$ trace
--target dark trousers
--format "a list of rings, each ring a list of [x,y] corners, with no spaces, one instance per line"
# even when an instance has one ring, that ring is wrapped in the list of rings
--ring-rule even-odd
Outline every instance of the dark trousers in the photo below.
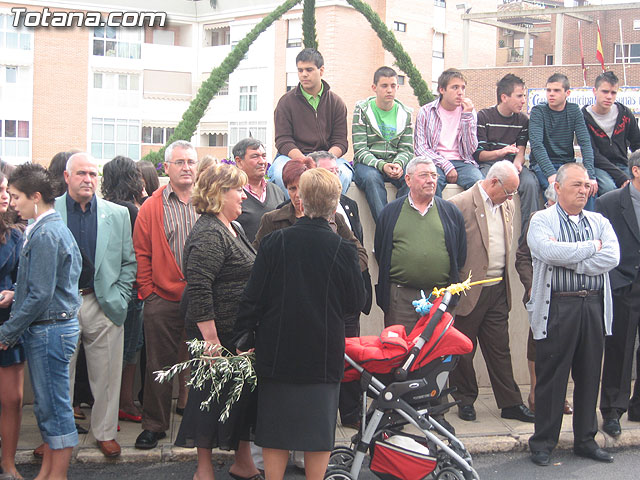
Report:
[[[536,413],[535,418],[535,432],[528,442],[532,452],[538,451],[551,452],[557,443],[561,427],[568,379],[570,371],[574,382],[573,415],[574,449],[589,450],[597,447],[594,437],[597,432],[597,418],[596,413],[604,340],[603,315],[603,295],[583,297],[552,297],[549,310],[547,328],[547,338],[536,341],[536,359],[535,366],[537,381],[535,392]]]
[[[605,338],[604,362],[603,366],[600,405],[600,409],[604,418],[619,418],[621,414],[627,411],[631,389],[631,380],[635,343],[639,325],[640,315],[640,281],[637,281],[626,287],[616,290],[613,296],[613,322],[612,335]]]
[[[341,424],[351,424],[355,423],[360,419],[361,413],[362,394],[359,381],[343,382],[340,384],[339,405],[339,409]],[[357,337],[360,336],[360,313],[345,319],[345,338]]]
[[[451,395],[462,405],[472,405],[478,397],[478,387],[473,362],[477,347],[479,342],[486,365],[498,408],[504,408],[522,404],[522,397],[518,386],[514,379],[509,344],[508,310],[505,281],[504,280],[496,285],[483,287],[477,303],[471,314],[464,316],[455,316],[455,327],[467,336],[473,342],[474,348],[472,352],[461,357],[457,367],[450,373],[450,385],[458,389]]]
[[[146,350],[146,371],[144,387],[144,396],[142,429],[157,432],[164,432],[169,430],[173,382],[160,383],[156,382],[154,372],[172,366],[178,362],[178,352],[184,329],[184,320],[180,313],[179,303],[166,300],[153,293],[145,302],[144,311],[144,330]]]
[[[410,287],[403,286],[392,282],[390,285],[390,302],[389,307],[384,316],[384,326],[387,327],[393,325],[404,325],[407,335],[412,331],[420,317],[413,306],[411,301],[421,299],[420,290]],[[429,295],[430,291],[425,291],[425,295]]]

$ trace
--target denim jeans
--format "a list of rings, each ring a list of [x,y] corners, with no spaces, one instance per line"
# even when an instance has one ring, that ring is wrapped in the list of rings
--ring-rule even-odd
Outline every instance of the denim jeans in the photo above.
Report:
[[[456,170],[458,175],[456,183],[465,190],[471,188],[478,180],[482,180],[484,178],[480,170],[476,165],[454,160],[455,161],[451,161]],[[447,184],[446,175],[441,168],[437,167],[438,178],[436,195],[442,198],[442,192]]]
[[[604,195],[604,194],[617,188],[615,182],[611,176],[604,170],[595,167],[595,173],[598,184],[598,196]],[[621,164],[613,164],[618,168],[624,172],[631,179],[629,168],[627,165]]]
[[[543,196],[547,189],[549,185],[548,179],[542,171],[537,163],[531,166],[531,170],[536,174],[542,190]],[[584,210],[595,211],[595,197],[589,197],[585,206]],[[557,171],[565,162],[552,162],[551,163]]]
[[[393,179],[385,174],[380,172],[377,168],[368,166],[361,163],[354,163],[354,180],[359,189],[364,191],[373,219],[376,224],[380,213],[387,203],[387,194],[385,182],[393,184],[397,189],[396,198],[408,193],[408,187],[403,176],[398,179]]]
[[[133,289],[132,294],[132,298],[128,305],[127,316],[124,325],[124,364],[136,364],[136,354],[142,349],[143,343],[143,310],[144,302],[137,297],[137,289]]]
[[[289,199],[289,194],[282,180],[282,171],[285,165],[290,159],[290,157],[283,155],[277,155],[267,173],[269,180],[279,186],[283,191],[287,200]],[[337,158],[337,165],[339,169],[339,176],[342,187],[342,193],[345,194],[350,187],[353,175],[353,168],[349,162],[343,158]]]
[[[34,395],[34,412],[44,442],[48,444],[51,449],[62,449],[78,445],[78,435],[75,425],[69,389],[69,363],[78,343],[79,327],[77,318],[45,325],[32,325],[24,331],[23,337],[29,368],[29,373]]]

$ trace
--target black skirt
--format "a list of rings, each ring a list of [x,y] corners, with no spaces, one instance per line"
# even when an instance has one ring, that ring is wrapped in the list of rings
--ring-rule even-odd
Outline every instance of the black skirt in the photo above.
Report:
[[[208,410],[200,410],[200,404],[210,396],[211,382],[206,382],[204,388],[200,390],[190,387],[187,403],[176,439],[175,446],[190,448],[196,447],[209,449],[216,448],[224,450],[237,450],[239,441],[249,441],[255,425],[256,411],[257,387],[252,392],[246,383],[238,401],[232,405],[229,417],[224,423],[219,421],[220,414],[224,408],[229,392],[230,384],[229,382],[221,392],[219,401],[212,400]]]
[[[255,443],[262,447],[286,450],[309,451],[331,451],[334,447],[340,383],[320,384],[294,384],[277,382],[258,377],[258,410]]]

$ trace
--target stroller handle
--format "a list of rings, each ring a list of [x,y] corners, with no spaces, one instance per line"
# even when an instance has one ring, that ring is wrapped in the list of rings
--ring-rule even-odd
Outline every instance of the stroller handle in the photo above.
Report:
[[[423,346],[429,341],[447,308],[452,297],[451,291],[446,290],[442,300],[437,310],[432,317],[420,336],[416,340],[415,344],[410,351],[406,361],[402,366],[397,368],[394,372],[394,377],[396,381],[405,381],[411,368]]]

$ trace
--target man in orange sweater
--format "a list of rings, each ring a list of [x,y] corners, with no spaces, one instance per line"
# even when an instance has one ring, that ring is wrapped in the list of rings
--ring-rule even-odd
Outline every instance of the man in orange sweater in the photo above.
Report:
[[[170,426],[172,384],[155,382],[153,372],[178,362],[178,353],[184,327],[184,319],[180,313],[179,304],[186,284],[182,270],[182,258],[185,241],[198,217],[191,203],[191,197],[197,166],[197,153],[192,144],[185,141],[176,141],[166,149],[164,167],[166,173],[169,177],[169,185],[157,190],[140,208],[134,230],[133,242],[138,264],[137,279],[139,295],[145,301],[144,312],[144,328],[147,356],[142,425],[143,431],[136,440],[135,447],[141,449],[151,449],[157,446],[158,440],[164,438]]]

